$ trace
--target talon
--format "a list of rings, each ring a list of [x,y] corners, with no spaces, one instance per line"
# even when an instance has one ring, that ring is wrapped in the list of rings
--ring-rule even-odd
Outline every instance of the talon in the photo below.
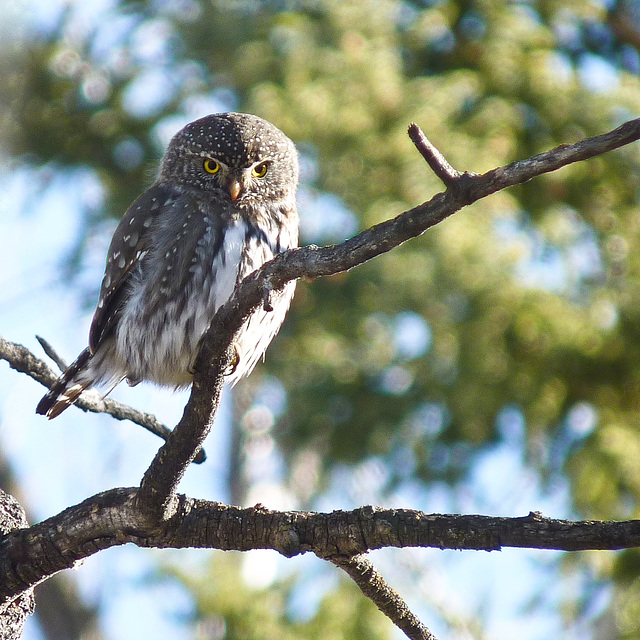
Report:
[[[274,289],[269,276],[267,276],[264,283],[262,292],[263,302],[263,310],[266,312],[273,312],[272,295]]]
[[[237,343],[233,343],[232,346],[234,350],[234,356],[225,373],[226,377],[227,376],[234,374],[240,362],[240,354],[239,347]]]

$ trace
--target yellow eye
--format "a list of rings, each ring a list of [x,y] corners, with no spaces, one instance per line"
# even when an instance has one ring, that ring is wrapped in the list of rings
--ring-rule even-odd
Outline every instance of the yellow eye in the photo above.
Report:
[[[252,167],[252,176],[257,178],[261,178],[265,176],[268,170],[269,164],[268,162],[262,162]]]
[[[204,160],[204,170],[210,174],[216,174],[220,169],[220,163],[213,159],[208,158]]]

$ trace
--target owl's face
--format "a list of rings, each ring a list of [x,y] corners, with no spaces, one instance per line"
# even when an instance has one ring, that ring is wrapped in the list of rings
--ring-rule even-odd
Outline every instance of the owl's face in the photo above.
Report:
[[[275,202],[294,199],[298,180],[298,160],[295,146],[279,129],[259,117],[246,114],[227,113],[207,116],[191,123],[174,136],[165,155],[160,176],[160,180],[167,180],[206,192],[210,196],[242,206],[265,201]]]

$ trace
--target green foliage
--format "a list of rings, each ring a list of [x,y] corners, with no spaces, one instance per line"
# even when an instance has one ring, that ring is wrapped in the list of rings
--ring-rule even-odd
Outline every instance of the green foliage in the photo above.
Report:
[[[269,640],[276,638],[287,640],[386,640],[391,638],[391,625],[372,603],[364,598],[353,583],[345,579],[340,579],[338,586],[323,597],[315,615],[308,620],[297,621],[287,614],[288,601],[291,596],[292,582],[278,582],[266,588],[251,588],[242,580],[239,554],[215,553],[212,562],[200,576],[184,573],[178,577],[197,595],[196,638],[224,638],[230,640]]]
[[[480,172],[614,127],[640,110],[637,52],[619,25],[633,26],[631,17],[616,5],[608,11],[598,2],[521,2],[469,0],[433,2],[326,0],[291,2],[190,1],[182,3],[120,2],[102,24],[83,30],[69,8],[52,31],[35,34],[0,67],[5,87],[20,86],[2,123],[14,153],[28,163],[63,169],[87,165],[99,175],[106,193],[106,214],[118,216],[149,181],[150,169],[161,153],[157,128],[175,114],[191,113],[194,101],[208,97],[270,119],[293,137],[314,167],[304,185],[310,194],[336,193],[365,228],[428,199],[442,188],[405,136],[408,122],[417,122],[457,169]],[[567,472],[577,512],[594,517],[638,516],[640,492],[640,213],[638,201],[640,162],[635,145],[543,177],[480,202],[399,249],[350,272],[313,283],[301,283],[285,328],[271,349],[265,367],[287,387],[287,409],[278,426],[278,441],[289,457],[305,448],[320,452],[325,467],[374,455],[391,457],[400,447],[413,453],[415,474],[423,481],[460,479],[473,463],[473,452],[500,439],[495,419],[507,405],[523,412],[527,428],[527,460],[545,476]],[[277,634],[257,636],[241,630],[244,611],[239,588],[217,609],[238,637],[293,637],[295,626],[280,619]],[[405,353],[399,345],[398,317],[407,311],[424,320],[431,338],[420,353]],[[131,93],[150,71],[164,73],[162,100],[140,112],[131,106]],[[363,629],[362,605],[338,597],[346,637],[376,637]],[[252,615],[274,607],[269,599],[286,597],[276,590],[256,600]],[[103,42],[116,26],[122,37],[109,48]],[[607,66],[599,74],[588,69],[594,59]],[[321,634],[310,622],[304,638]],[[429,422],[434,406],[440,411],[436,426]]]

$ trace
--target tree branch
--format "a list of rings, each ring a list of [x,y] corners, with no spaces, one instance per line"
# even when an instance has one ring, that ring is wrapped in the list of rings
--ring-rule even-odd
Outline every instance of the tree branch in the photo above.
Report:
[[[455,183],[463,174],[452,167],[438,149],[428,140],[426,136],[417,124],[411,123],[408,129],[408,135],[425,160],[436,175],[447,187]]]
[[[586,139],[571,145],[562,145],[550,151],[478,175],[454,171],[415,124],[411,129],[419,149],[430,157],[432,165],[448,186],[446,191],[435,196],[429,201],[364,231],[340,244],[320,248],[312,245],[284,252],[243,280],[236,288],[230,299],[218,310],[201,342],[191,395],[182,419],[157,455],[143,479],[143,497],[156,512],[169,518],[177,485],[192,455],[198,451],[211,426],[211,417],[218,406],[211,399],[218,399],[226,366],[230,362],[228,352],[234,336],[250,313],[265,301],[270,291],[281,289],[287,282],[302,277],[315,278],[345,271],[392,249],[422,233],[464,207],[504,188],[525,182],[536,176],[558,169],[569,164],[601,154],[640,139],[640,119],[635,119],[606,134]]]
[[[201,342],[190,399],[176,428],[168,435],[144,476],[139,489],[115,489],[96,496],[30,528],[13,531],[0,538],[0,598],[14,597],[47,577],[104,548],[129,542],[150,547],[201,547],[230,550],[273,549],[287,556],[311,551],[345,569],[387,615],[413,638],[432,638],[430,632],[409,613],[401,599],[388,587],[362,555],[373,548],[414,546],[459,549],[497,550],[505,546],[572,550],[591,549],[613,549],[640,546],[640,521],[614,522],[572,522],[546,519],[534,512],[523,518],[430,515],[408,510],[385,510],[367,507],[350,512],[331,513],[275,512],[263,508],[241,509],[179,496],[175,491],[189,463],[194,459],[211,427],[220,400],[224,374],[231,361],[233,337],[250,313],[260,305],[268,309],[270,292],[301,276],[314,278],[345,271],[394,248],[434,226],[463,207],[500,190],[567,165],[617,148],[640,138],[640,119],[633,120],[606,134],[552,150],[478,175],[454,170],[415,124],[409,130],[417,148],[448,188],[427,202],[373,227],[340,244],[321,248],[310,246],[283,253],[244,280],[217,313]],[[0,339],[0,358],[8,360],[11,366],[50,387],[55,377],[48,367],[22,347]],[[104,411],[107,401],[97,410],[82,396],[81,408]]]
[[[104,398],[94,389],[83,393],[80,398],[75,404],[82,410],[97,413],[105,413],[119,420],[128,420],[144,428],[165,440],[171,432],[169,428],[157,419],[155,415],[137,410],[127,405],[109,398]],[[10,367],[29,376],[49,389],[58,377],[47,364],[22,345],[8,341],[0,336],[0,360],[7,361]],[[203,463],[207,456],[203,450],[197,454],[194,462],[198,464]],[[59,360],[59,356],[55,356],[54,361]]]
[[[131,542],[141,547],[172,548],[190,547],[242,551],[253,549],[272,549],[287,557],[309,552],[343,566],[353,560],[352,569],[358,566],[358,556],[377,549],[414,547],[465,550],[498,551],[505,547],[574,551],[587,550],[613,550],[640,546],[640,520],[617,522],[559,520],[546,518],[535,511],[523,517],[510,518],[475,515],[452,515],[430,514],[408,509],[386,509],[368,506],[349,511],[322,513],[294,511],[284,512],[270,510],[263,507],[242,508],[177,495],[173,516],[154,531],[147,530],[147,517],[136,505],[137,488],[118,488],[96,495],[30,528],[14,530],[0,539],[0,600],[10,598],[61,570],[73,567],[77,562],[101,550]]]
[[[360,588],[364,595],[373,601],[383,614],[387,615],[411,640],[436,640],[435,636],[429,630],[409,609],[407,605],[397,592],[391,588],[366,556],[362,555],[354,556],[337,556],[326,558],[345,571]]]
[[[151,519],[151,524],[172,517],[177,506],[176,493],[178,485],[190,463],[200,451],[203,443],[213,424],[220,402],[224,380],[224,374],[233,359],[231,342],[236,332],[230,332],[229,343],[225,344],[215,333],[211,341],[214,351],[205,368],[202,360],[209,355],[209,350],[202,348],[196,359],[195,367],[197,372],[193,382],[190,397],[180,421],[156,455],[143,477],[136,503]]]
[[[45,353],[58,367],[61,372],[63,372],[67,369],[68,365],[66,361],[62,358],[48,341],[42,337],[38,335],[35,336]]]

